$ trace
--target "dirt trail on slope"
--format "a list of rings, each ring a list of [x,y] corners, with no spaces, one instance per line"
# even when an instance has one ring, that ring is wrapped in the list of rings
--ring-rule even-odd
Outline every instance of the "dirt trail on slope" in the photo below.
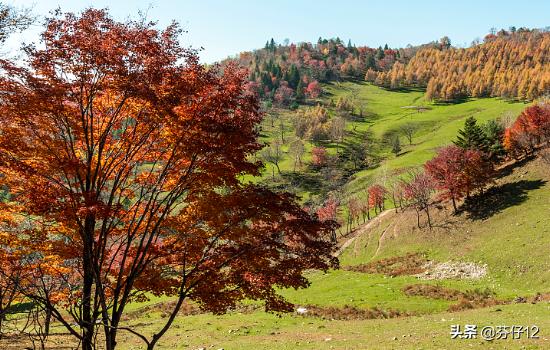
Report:
[[[364,232],[380,222],[380,220],[394,209],[387,209],[371,220],[367,223],[363,225],[355,230],[354,236],[349,239],[340,247],[336,253],[334,253],[334,256],[337,257],[354,242],[356,238],[364,233]]]

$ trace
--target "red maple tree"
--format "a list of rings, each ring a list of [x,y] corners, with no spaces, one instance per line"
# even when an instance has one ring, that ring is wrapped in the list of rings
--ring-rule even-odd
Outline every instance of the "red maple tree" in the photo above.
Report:
[[[293,306],[281,297],[273,287],[306,287],[309,283],[302,273],[306,269],[327,269],[335,263],[328,238],[332,229],[301,209],[292,195],[274,193],[261,187],[239,182],[243,174],[258,175],[261,164],[251,161],[251,155],[260,149],[256,128],[261,119],[257,98],[246,90],[246,74],[233,64],[222,69],[200,65],[196,52],[181,47],[178,42],[179,28],[174,24],[161,31],[146,21],[115,22],[104,10],[88,9],[80,15],[70,13],[49,19],[42,37],[43,48],[27,47],[27,65],[21,66],[6,60],[1,61],[0,126],[0,185],[10,190],[12,200],[1,208],[4,216],[25,215],[29,221],[19,244],[34,252],[34,259],[28,263],[33,272],[24,290],[25,295],[49,310],[81,344],[84,350],[92,350],[98,332],[103,331],[106,350],[115,349],[118,331],[129,331],[138,336],[152,349],[171,325],[185,299],[195,300],[202,309],[222,313],[244,298],[264,300],[267,310],[289,311]],[[129,302],[145,299],[148,294],[174,296],[177,300],[163,326],[149,338],[124,325],[123,315]]]
[[[516,157],[526,154],[530,154],[542,143],[550,140],[550,103],[540,103],[526,108],[518,117],[511,127],[507,128],[504,135],[504,146],[509,153]]]
[[[338,201],[332,196],[324,202],[322,206],[317,209],[316,213],[320,221],[325,223],[329,223],[332,227],[331,236],[331,240],[336,243],[336,235],[337,221],[337,217]]]
[[[305,93],[307,97],[311,99],[315,99],[319,97],[321,93],[321,87],[318,81],[314,80],[308,84],[305,90]]]
[[[434,180],[436,188],[441,191],[441,199],[451,199],[455,213],[457,209],[456,201],[461,199],[465,196],[469,196],[475,189],[482,189],[489,180],[493,174],[493,168],[491,163],[487,161],[481,152],[477,150],[465,149],[452,145],[440,149],[434,158],[425,163],[424,167],[427,174]]]
[[[429,211],[432,193],[434,192],[434,184],[432,178],[426,174],[421,172],[416,172],[411,174],[411,180],[403,182],[403,192],[404,196],[408,201],[409,205],[413,206],[417,214],[417,225],[420,229],[420,214],[423,210],[426,214],[429,228],[432,228],[430,213]]]
[[[375,209],[375,213],[381,212],[384,208],[384,202],[387,191],[384,187],[384,186],[378,184],[370,187],[369,186],[368,193],[368,199],[369,205],[370,207]]]

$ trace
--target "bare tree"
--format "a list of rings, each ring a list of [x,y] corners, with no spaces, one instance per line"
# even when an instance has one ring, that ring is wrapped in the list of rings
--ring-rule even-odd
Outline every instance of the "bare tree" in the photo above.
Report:
[[[289,152],[291,155],[293,159],[293,171],[295,172],[297,166],[301,166],[302,164],[302,159],[303,155],[305,152],[305,148],[304,143],[301,139],[297,138],[297,139],[290,143]]]
[[[412,172],[410,181],[404,183],[404,196],[410,201],[410,205],[416,210],[417,216],[417,225],[420,229],[420,214],[423,210],[427,215],[428,227],[432,227],[429,209],[431,200],[432,193],[434,192],[434,185],[433,181],[429,176],[422,172]]]
[[[409,145],[412,145],[412,140],[415,133],[417,129],[417,127],[414,123],[408,122],[400,126],[400,129],[402,133],[407,139],[409,141]]]
[[[263,148],[262,153],[262,159],[266,162],[273,164],[277,171],[280,176],[281,173],[279,164],[282,159],[283,155],[282,146],[281,148],[281,143],[278,139],[274,139],[271,144]],[[274,168],[272,173],[273,178],[275,177]]]
[[[285,126],[283,122],[282,118],[279,117],[279,128],[281,140],[282,145],[283,144],[285,143],[284,134],[285,130]]]
[[[10,34],[23,30],[33,23],[35,19],[32,15],[30,9],[18,9],[12,6],[5,3],[0,2],[0,44],[3,44]]]
[[[339,150],[340,146],[341,141],[342,142],[345,135],[346,122],[344,118],[340,116],[335,118],[334,117],[331,121],[330,126],[330,135],[333,142],[336,142],[337,146],[337,150]]]

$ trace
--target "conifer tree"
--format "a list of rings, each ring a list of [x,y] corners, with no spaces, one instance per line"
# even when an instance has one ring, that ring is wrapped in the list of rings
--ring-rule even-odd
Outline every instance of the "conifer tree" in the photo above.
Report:
[[[377,49],[376,58],[379,60],[383,59],[385,56],[384,51],[381,46]]]
[[[393,153],[397,156],[401,151],[402,150],[400,144],[399,136],[395,136],[392,143],[392,153]]]
[[[489,152],[488,142],[487,138],[483,130],[477,123],[476,119],[474,117],[470,117],[466,119],[463,129],[459,130],[458,134],[457,139],[454,144],[461,148],[466,149],[478,150],[484,152]]]
[[[293,89],[296,89],[301,80],[300,78],[300,74],[296,66],[297,65],[292,64],[290,68],[290,70],[287,81],[288,81],[289,86]]]
[[[296,88],[296,101],[299,102],[303,102],[303,101],[305,97],[304,92],[303,81],[300,79]]]

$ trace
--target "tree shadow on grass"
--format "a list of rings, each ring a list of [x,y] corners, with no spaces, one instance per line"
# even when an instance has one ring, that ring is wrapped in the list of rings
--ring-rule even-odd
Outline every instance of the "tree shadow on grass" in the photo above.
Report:
[[[521,204],[528,199],[528,191],[539,189],[547,182],[543,180],[522,180],[497,186],[491,188],[482,194],[475,195],[466,201],[463,207],[470,219],[475,220],[484,220],[496,214],[509,207]]]
[[[513,173],[514,169],[523,167],[525,165],[529,162],[536,158],[536,155],[528,155],[526,156],[525,157],[521,159],[511,163],[503,167],[499,170],[498,175],[499,177],[503,177],[511,175]]]
[[[316,174],[299,172],[288,172],[281,175],[284,180],[292,187],[300,189],[305,191],[312,192],[318,192],[323,186],[323,182],[320,175]]]

